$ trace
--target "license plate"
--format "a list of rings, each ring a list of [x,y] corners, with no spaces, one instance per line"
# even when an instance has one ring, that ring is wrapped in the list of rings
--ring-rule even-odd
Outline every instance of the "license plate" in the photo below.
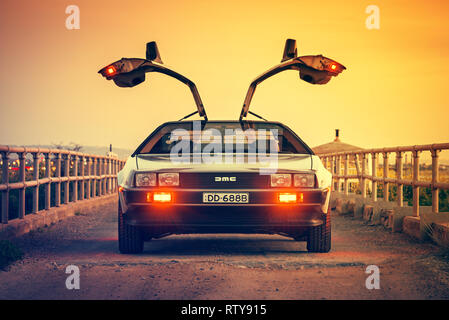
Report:
[[[203,195],[203,203],[248,203],[249,201],[249,193],[212,193],[204,192]]]

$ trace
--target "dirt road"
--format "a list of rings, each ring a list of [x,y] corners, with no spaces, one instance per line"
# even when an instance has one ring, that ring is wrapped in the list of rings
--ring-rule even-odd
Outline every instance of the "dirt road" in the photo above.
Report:
[[[22,237],[14,241],[26,254],[25,259],[12,265],[7,271],[0,271],[0,299],[442,299],[449,299],[449,262],[439,254],[439,249],[431,244],[421,244],[402,234],[390,234],[381,227],[366,225],[361,221],[346,217],[333,216],[333,250],[327,254],[308,254],[304,243],[275,235],[175,235],[145,243],[145,253],[138,255],[122,255],[117,252],[116,207],[112,205],[105,210],[93,215],[71,217],[57,224]],[[365,272],[367,265],[377,265],[380,270],[380,289],[368,290],[364,283],[368,276]],[[80,270],[80,290],[67,290],[65,283],[68,276],[65,272],[68,265],[78,266]]]

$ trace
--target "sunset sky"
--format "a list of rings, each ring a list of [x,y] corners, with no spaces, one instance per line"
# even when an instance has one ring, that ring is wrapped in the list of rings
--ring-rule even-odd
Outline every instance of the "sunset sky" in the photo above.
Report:
[[[251,110],[269,119],[282,122],[289,126],[312,147],[333,140],[335,127],[341,129],[341,138],[345,142],[364,147],[376,147],[449,142],[449,34],[449,1],[352,0],[348,1],[283,1],[199,1],[195,0],[155,1],[44,0],[38,1],[0,0],[0,144],[26,145],[75,142],[83,145],[106,146],[111,143],[117,147],[133,149],[162,122],[177,120],[196,109],[188,88],[175,80],[159,74],[149,74],[146,82],[134,88],[119,88],[96,73],[102,67],[123,57],[145,57],[145,43],[156,40],[164,63],[193,80],[197,85],[210,119],[238,119],[248,85],[256,76],[280,62],[286,38],[297,38],[299,55],[322,54],[344,64],[348,69],[324,86],[314,86],[299,80],[297,72],[289,71],[267,80],[256,91]],[[380,8],[380,30],[367,30],[365,8],[372,3]],[[66,30],[67,5],[76,5],[80,7],[81,29]]]

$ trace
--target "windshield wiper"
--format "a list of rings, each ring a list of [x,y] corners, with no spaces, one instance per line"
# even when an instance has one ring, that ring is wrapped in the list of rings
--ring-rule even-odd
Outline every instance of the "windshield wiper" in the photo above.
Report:
[[[249,111],[247,112],[254,116],[256,116],[256,117],[265,121],[269,121],[268,120],[257,114],[251,111]]]
[[[181,121],[190,117],[198,113],[198,111],[194,111],[196,112],[191,113],[180,119],[177,121]]]

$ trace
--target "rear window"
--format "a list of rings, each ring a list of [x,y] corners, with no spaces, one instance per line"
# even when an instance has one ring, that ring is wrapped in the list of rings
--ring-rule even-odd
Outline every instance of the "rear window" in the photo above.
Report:
[[[192,122],[167,123],[155,130],[135,152],[137,154],[170,154],[179,143],[184,143],[184,148],[187,144],[191,153],[209,152],[212,147],[215,152],[224,153],[250,153],[269,152],[274,149],[279,153],[302,154],[311,154],[310,149],[289,129],[277,123],[261,122],[213,122],[196,121]]]

